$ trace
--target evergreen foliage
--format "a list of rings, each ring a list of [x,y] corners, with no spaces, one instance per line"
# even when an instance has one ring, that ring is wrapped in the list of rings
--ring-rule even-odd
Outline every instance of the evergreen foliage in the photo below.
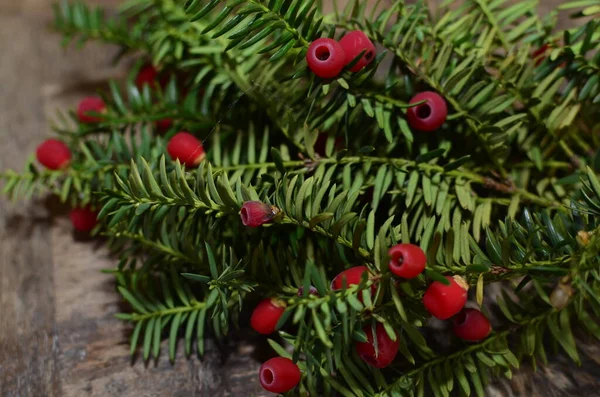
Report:
[[[415,396],[484,395],[484,385],[497,375],[509,376],[525,362],[543,366],[558,347],[577,363],[576,327],[600,339],[600,157],[596,149],[600,143],[600,1],[570,1],[560,6],[575,18],[592,17],[572,29],[555,31],[556,12],[539,19],[535,1],[479,0],[447,1],[438,10],[400,0],[387,4],[353,0],[324,15],[325,1],[301,0],[129,0],[114,17],[79,2],[56,5],[55,28],[69,44],[96,40],[120,46],[118,60],[140,52],[170,80],[163,86],[135,86],[135,76],[144,60],[136,62],[126,82],[112,82],[103,96],[108,108],[99,124],[81,124],[74,113],[59,114],[52,129],[73,150],[73,163],[67,170],[42,170],[30,159],[24,172],[4,171],[4,192],[16,201],[49,192],[74,206],[90,203],[100,205],[101,232],[119,260],[112,272],[131,311],[117,316],[133,324],[132,355],[139,346],[145,360],[160,355],[160,340],[169,339],[169,358],[174,361],[177,341],[185,344],[186,354],[203,353],[205,337],[224,338],[258,297],[278,297],[288,303],[275,338],[268,340],[277,354],[296,360],[304,376],[294,396]],[[431,281],[446,282],[444,275],[461,275],[471,284],[473,299],[489,313],[497,313],[494,332],[482,342],[441,347],[427,326],[429,318],[421,299]],[[364,31],[380,50],[373,63],[358,73],[345,72],[329,82],[312,76],[304,59],[310,41],[357,29]],[[364,325],[382,323],[391,337],[397,331],[401,353],[391,367],[380,371],[366,365],[353,350],[353,341],[365,341]],[[450,110],[447,123],[433,134],[412,131],[405,117],[411,96],[426,89],[443,95]],[[428,256],[427,271],[416,279],[397,283],[388,270],[388,249],[399,241],[419,244]],[[166,158],[166,141],[180,130],[190,131],[202,140],[208,157],[195,170]],[[263,201],[282,210],[275,223],[254,229],[244,227],[238,216],[245,201]],[[343,268],[366,264],[376,277],[333,292],[329,283]],[[492,303],[485,292],[492,283],[502,283],[504,292]],[[165,134],[158,131],[156,121],[171,118],[173,125]],[[326,134],[325,154],[314,149],[320,134]],[[549,50],[536,60],[533,52],[546,44]],[[319,294],[308,294],[313,285]]]

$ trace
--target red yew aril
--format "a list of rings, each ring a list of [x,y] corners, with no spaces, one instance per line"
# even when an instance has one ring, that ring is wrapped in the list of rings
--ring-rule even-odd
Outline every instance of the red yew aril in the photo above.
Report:
[[[399,339],[397,333],[395,341],[391,339],[385,330],[384,326],[380,323],[377,323],[375,330],[375,339],[371,324],[362,329],[367,334],[367,342],[356,342],[355,348],[360,358],[368,364],[377,368],[384,368],[391,364],[397,354],[399,347]],[[374,340],[377,341],[377,350],[375,349]]]
[[[425,253],[420,247],[413,244],[397,244],[388,251],[390,257],[389,268],[394,275],[407,279],[415,278],[425,270],[427,259]]]
[[[74,229],[80,232],[90,232],[98,223],[98,212],[91,209],[92,208],[88,206],[86,207],[73,208],[70,213],[70,218]]]
[[[476,342],[485,339],[492,330],[491,325],[488,319],[481,311],[474,309],[464,309],[454,317],[453,326],[453,330],[456,336],[467,341]]]
[[[263,300],[257,305],[252,314],[250,322],[253,329],[262,334],[267,335],[275,332],[276,326],[281,316],[285,310],[286,306],[285,302],[274,298],[268,298]]]
[[[458,276],[451,277],[446,275],[446,279],[450,281],[450,285],[446,285],[438,281],[434,281],[427,289],[423,297],[423,302],[425,307],[428,312],[438,319],[445,320],[455,315],[462,310],[467,300],[468,285],[462,277]]]
[[[72,156],[69,147],[62,141],[54,139],[48,139],[40,144],[37,148],[36,152],[36,156],[39,162],[47,168],[51,170],[55,170],[64,169],[70,165]]]
[[[263,363],[259,371],[259,379],[262,387],[269,392],[278,393],[285,393],[297,386],[301,379],[301,372],[297,365],[290,359],[282,357],[275,357]]]

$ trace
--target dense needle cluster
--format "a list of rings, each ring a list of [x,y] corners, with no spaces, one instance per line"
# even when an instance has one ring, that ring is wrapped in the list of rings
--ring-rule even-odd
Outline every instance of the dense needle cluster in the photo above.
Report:
[[[129,310],[116,316],[132,324],[131,351],[147,360],[160,355],[166,338],[170,360],[175,360],[178,344],[203,355],[205,338],[226,339],[238,326],[249,327],[269,341],[274,357],[262,363],[255,382],[268,391],[296,396],[415,396],[483,395],[491,376],[513,373],[524,362],[543,365],[556,347],[578,363],[575,328],[600,338],[600,180],[600,78],[600,13],[593,1],[566,2],[561,8],[575,10],[573,16],[596,16],[564,31],[556,31],[553,18],[540,19],[530,2],[463,0],[434,11],[427,3],[398,1],[369,8],[367,2],[338,3],[327,16],[320,2],[305,0],[223,2],[203,0],[165,2],[135,0],[116,15],[66,1],[57,7],[55,29],[82,44],[94,38],[120,46],[128,61],[141,54],[125,81],[111,82],[97,95],[84,98],[69,115],[60,114],[53,126],[56,135],[40,144],[25,172],[3,171],[4,191],[17,202],[41,193],[53,193],[72,207],[70,217],[75,232],[101,234],[118,260],[110,271]],[[492,299],[487,287],[496,282],[501,286]]]

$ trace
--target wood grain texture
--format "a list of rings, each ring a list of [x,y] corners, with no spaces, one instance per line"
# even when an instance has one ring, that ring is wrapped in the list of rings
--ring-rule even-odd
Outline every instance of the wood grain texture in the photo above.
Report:
[[[53,266],[50,241],[50,224],[45,210],[34,203],[9,208],[8,204],[0,199],[0,378],[0,396],[38,395],[50,396],[59,395],[60,383],[58,364],[57,332],[55,320]],[[0,156],[2,167],[17,166],[24,161],[24,154],[33,151],[45,127],[39,88],[42,83],[42,60],[39,56],[37,41],[38,30],[19,18],[0,16],[1,53],[0,62],[0,128],[1,134]],[[19,42],[28,43],[24,46],[14,45]]]
[[[179,360],[172,365],[165,356],[146,365],[138,358],[130,358],[128,343],[131,327],[113,317],[123,309],[121,299],[115,291],[112,278],[99,270],[114,266],[115,261],[99,243],[73,234],[64,209],[53,200],[11,204],[0,198],[0,397],[89,396],[212,396],[266,397],[271,395],[261,390],[256,375],[261,362],[273,354],[262,339],[243,329],[234,334],[225,342],[208,341],[204,358],[183,359],[182,344],[178,346]],[[107,77],[123,76],[124,70],[110,66],[110,58],[116,49],[91,45],[80,52],[62,50],[59,45],[60,38],[47,32],[51,0],[0,0],[0,161],[0,169],[8,168],[21,169],[25,159],[49,132],[48,117],[58,108],[74,107],[78,99],[105,85]],[[522,396],[533,397],[569,396],[600,396],[600,347],[595,343],[581,343],[584,365],[579,369],[561,355],[555,358],[550,366],[532,374],[527,365],[509,381],[500,381],[488,388],[488,395],[496,397]],[[119,0],[109,0],[96,3],[116,4]]]

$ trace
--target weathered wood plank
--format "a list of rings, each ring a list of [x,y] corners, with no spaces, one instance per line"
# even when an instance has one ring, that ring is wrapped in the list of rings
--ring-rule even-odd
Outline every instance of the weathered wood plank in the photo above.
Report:
[[[47,212],[40,203],[10,205],[0,197],[0,396],[52,396],[60,394],[57,333],[54,315],[54,286],[50,236],[50,225]],[[44,64],[39,55],[39,41],[40,29],[21,18],[0,16],[0,122],[0,159],[3,167],[22,167],[26,152],[30,154],[46,129],[40,95],[41,77]]]

